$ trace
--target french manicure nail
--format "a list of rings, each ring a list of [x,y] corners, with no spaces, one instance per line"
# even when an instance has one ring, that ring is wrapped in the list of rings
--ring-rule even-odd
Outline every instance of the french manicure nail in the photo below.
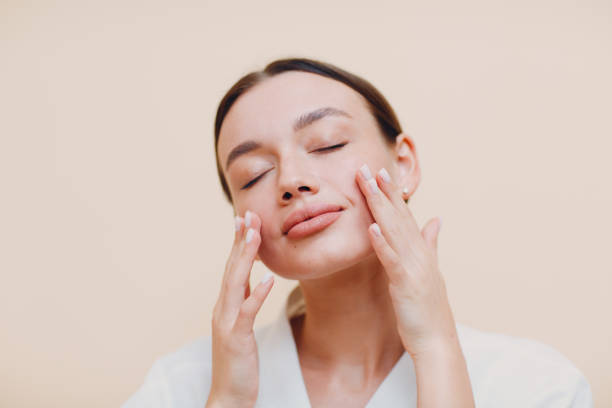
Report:
[[[268,271],[268,273],[267,271],[261,280],[261,283],[265,283],[269,281],[273,276],[273,274],[272,273]]]
[[[249,243],[252,239],[254,234],[254,230],[251,228],[249,228],[246,234],[246,243]]]
[[[250,227],[251,221],[251,212],[248,210],[247,209],[245,216],[245,227]]]
[[[382,235],[381,232],[380,228],[377,223],[374,223],[372,227],[376,235],[380,236]]]
[[[368,187],[370,190],[370,192],[375,194],[379,192],[379,188],[375,179],[371,178],[373,179],[368,180],[367,185],[368,183]]]
[[[379,170],[379,173],[381,177],[385,182],[389,183],[391,180],[390,176],[386,169],[384,167]]]
[[[240,218],[239,216],[235,216],[235,229],[237,232],[240,228]]]
[[[368,166],[366,165],[368,164],[365,164],[361,166],[360,171],[363,176],[366,180],[368,180],[372,179],[372,176]]]

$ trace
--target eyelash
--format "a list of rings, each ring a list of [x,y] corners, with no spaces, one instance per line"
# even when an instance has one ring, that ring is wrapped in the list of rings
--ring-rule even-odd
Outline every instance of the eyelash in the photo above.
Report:
[[[316,151],[326,151],[336,149],[342,147],[348,143],[341,143],[339,144],[334,145],[319,149],[315,150]]]
[[[332,151],[340,148],[347,144],[347,141],[346,143],[342,143],[322,148],[316,150],[313,152],[321,152]],[[261,177],[267,173],[266,171],[259,176],[253,179],[246,184],[241,188],[241,190],[245,190],[249,188],[257,182]]]

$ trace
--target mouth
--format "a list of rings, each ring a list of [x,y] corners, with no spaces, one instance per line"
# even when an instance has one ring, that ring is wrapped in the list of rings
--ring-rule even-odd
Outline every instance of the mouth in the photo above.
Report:
[[[295,239],[303,238],[309,236],[325,229],[336,221],[341,215],[344,210],[345,209],[340,207],[336,209],[321,211],[315,215],[302,217],[302,220],[292,225],[285,233],[288,238]]]

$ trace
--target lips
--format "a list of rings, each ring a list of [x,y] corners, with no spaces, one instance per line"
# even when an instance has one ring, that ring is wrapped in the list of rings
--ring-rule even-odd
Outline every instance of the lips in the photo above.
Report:
[[[285,236],[295,226],[300,223],[323,214],[334,212],[342,211],[343,207],[338,205],[323,203],[313,203],[296,210],[289,214],[282,226],[282,232]]]

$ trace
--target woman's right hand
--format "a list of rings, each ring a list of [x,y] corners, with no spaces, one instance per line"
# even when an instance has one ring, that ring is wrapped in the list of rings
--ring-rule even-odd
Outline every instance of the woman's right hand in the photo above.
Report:
[[[247,211],[244,218],[236,216],[236,230],[234,243],[225,268],[221,290],[213,311],[212,328],[212,374],[211,387],[206,407],[220,406],[225,407],[251,407],[255,405],[259,388],[258,355],[253,326],[256,315],[271,289],[274,279],[267,273],[268,280],[263,279],[251,293],[249,283],[249,277],[261,240],[261,220],[255,213]]]

